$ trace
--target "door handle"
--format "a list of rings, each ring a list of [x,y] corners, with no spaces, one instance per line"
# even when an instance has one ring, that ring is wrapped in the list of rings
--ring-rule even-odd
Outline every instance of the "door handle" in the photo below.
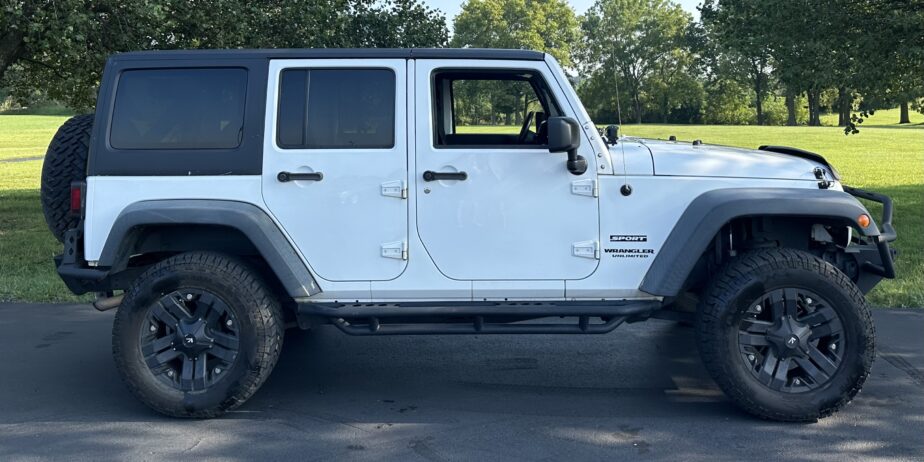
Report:
[[[429,182],[439,180],[454,180],[463,181],[467,179],[467,173],[463,171],[461,172],[436,172],[428,170],[423,173],[423,180]]]
[[[279,182],[300,181],[321,181],[323,178],[323,173],[319,172],[305,173],[295,173],[282,171],[277,174],[277,179]]]

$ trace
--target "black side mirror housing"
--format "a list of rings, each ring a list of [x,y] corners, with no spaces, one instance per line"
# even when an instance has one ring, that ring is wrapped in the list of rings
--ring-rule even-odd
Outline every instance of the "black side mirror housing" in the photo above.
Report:
[[[608,125],[605,130],[605,136],[607,140],[610,145],[615,145],[618,139],[619,125]]]
[[[570,117],[558,117],[551,117],[547,120],[549,151],[553,153],[566,152],[568,156],[567,167],[570,172],[575,175],[580,175],[586,172],[587,168],[587,164],[586,159],[576,153],[580,145],[580,128],[578,123]]]

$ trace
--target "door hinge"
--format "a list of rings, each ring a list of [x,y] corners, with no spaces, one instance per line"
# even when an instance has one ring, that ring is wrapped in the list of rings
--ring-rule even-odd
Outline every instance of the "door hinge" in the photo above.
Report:
[[[600,258],[599,244],[598,241],[580,241],[572,244],[572,256],[578,257],[596,259]]]
[[[381,257],[405,260],[408,260],[408,249],[406,241],[395,241],[381,244]]]
[[[383,196],[394,197],[402,199],[406,199],[408,196],[408,190],[404,181],[402,180],[396,180],[387,182],[381,184],[381,193]]]
[[[583,180],[579,180],[573,181],[571,190],[573,194],[594,197],[599,197],[599,192],[598,183],[596,179],[587,179]]]

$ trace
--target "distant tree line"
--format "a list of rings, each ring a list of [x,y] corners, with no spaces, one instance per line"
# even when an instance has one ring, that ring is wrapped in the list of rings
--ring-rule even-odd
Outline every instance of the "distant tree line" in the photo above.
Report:
[[[445,16],[416,0],[3,0],[0,22],[0,86],[22,101],[41,96],[78,108],[92,106],[104,59],[113,52],[140,49],[294,47],[477,47],[533,49],[551,53],[566,68],[591,115],[598,121],[788,125],[820,125],[822,112],[838,113],[839,123],[851,132],[872,109],[899,106],[901,122],[908,122],[908,110],[924,110],[924,0],[702,0],[699,20],[670,0],[597,0],[582,17],[564,0],[466,0],[454,20],[451,40]],[[524,92],[492,90],[488,96],[468,97],[459,112],[477,123],[518,123],[530,103]]]
[[[547,51],[569,68],[586,108],[596,121],[785,125],[820,125],[822,112],[838,113],[839,124],[852,133],[870,110],[900,106],[900,123],[909,123],[909,109],[924,110],[924,0],[703,0],[698,22],[675,2],[664,0],[597,0],[583,16],[577,16],[564,0],[468,0],[456,20],[452,46],[532,48]],[[531,18],[550,11],[545,22]]]

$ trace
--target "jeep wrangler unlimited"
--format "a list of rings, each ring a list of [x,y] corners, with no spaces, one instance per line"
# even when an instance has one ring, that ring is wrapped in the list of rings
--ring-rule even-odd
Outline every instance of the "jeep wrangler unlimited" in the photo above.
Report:
[[[597,334],[652,317],[694,322],[704,365],[724,392],[744,410],[767,419],[810,421],[832,414],[855,396],[869,373],[874,354],[874,330],[864,293],[894,274],[892,208],[888,197],[842,185],[837,171],[821,156],[794,148],[770,146],[749,150],[687,142],[618,137],[614,125],[601,134],[588,116],[565,74],[552,57],[533,51],[460,49],[140,51],[112,56],[105,67],[95,114],[75,117],[62,125],[49,147],[42,173],[42,200],[48,224],[65,248],[54,264],[73,293],[97,292],[97,309],[117,308],[113,330],[114,363],[130,391],[153,409],[172,416],[212,417],[242,404],[258,390],[278,360],[285,327],[330,324],[350,335],[435,334]],[[883,216],[878,225],[857,198],[883,203]]]

